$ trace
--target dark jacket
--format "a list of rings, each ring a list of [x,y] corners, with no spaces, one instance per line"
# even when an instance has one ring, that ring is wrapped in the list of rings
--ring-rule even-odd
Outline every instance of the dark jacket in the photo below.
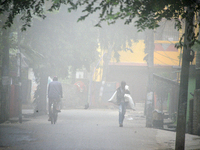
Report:
[[[63,97],[62,88],[62,86],[60,82],[58,81],[53,81],[49,83],[48,90],[48,98],[53,99],[58,99]]]
[[[118,105],[120,102],[124,102],[125,100],[124,96],[125,92],[125,89],[122,89],[121,85],[117,90],[117,101]]]

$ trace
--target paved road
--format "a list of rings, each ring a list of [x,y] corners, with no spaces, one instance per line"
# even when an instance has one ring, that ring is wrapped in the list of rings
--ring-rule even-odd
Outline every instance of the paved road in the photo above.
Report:
[[[118,109],[90,109],[86,110],[82,109],[72,109],[70,110],[63,110],[59,115],[57,124],[52,125],[47,121],[48,117],[46,116],[40,116],[28,118],[24,118],[24,122],[22,124],[16,123],[8,123],[0,124],[0,150],[11,150],[151,150],[166,149],[168,147],[173,146],[174,141],[172,141],[175,135],[171,136],[171,132],[163,131],[158,129],[148,128],[145,127],[145,119],[143,116],[143,111],[132,111],[128,110],[124,123],[124,127],[118,127]],[[162,140],[163,132],[168,139],[168,143]],[[163,146],[161,143],[168,144]]]
[[[145,128],[145,119],[141,113],[136,111],[134,112],[128,110],[126,118],[124,122],[124,127],[122,128],[118,126],[118,113],[117,109],[90,109],[86,110],[82,109],[77,109],[73,110],[63,110],[59,115],[58,121],[56,125],[51,125],[47,120],[47,116],[40,116],[33,118],[28,118],[21,124],[17,123],[7,124],[1,124],[0,127],[1,134],[0,139],[0,143],[1,149],[8,149],[41,150],[84,150],[120,150],[124,149],[129,150],[135,149],[139,150],[148,149],[155,149],[157,146],[155,138],[156,131],[151,129]]]

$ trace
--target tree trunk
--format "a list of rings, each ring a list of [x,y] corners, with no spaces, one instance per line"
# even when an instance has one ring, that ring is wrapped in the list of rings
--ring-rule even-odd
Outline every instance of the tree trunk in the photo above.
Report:
[[[0,121],[3,122],[9,119],[9,51],[8,34],[8,30],[3,29],[2,40],[3,49],[2,54],[2,70],[1,74],[2,80],[1,85],[2,83],[1,96],[1,112]]]
[[[200,89],[200,50],[199,48],[196,54],[196,63],[195,67],[196,71],[196,89]],[[200,36],[199,34],[198,40],[200,40]],[[200,21],[200,16],[199,18],[199,23]],[[199,31],[200,33],[200,29],[199,27]]]
[[[99,94],[99,102],[103,101],[102,100],[103,92],[104,92],[104,88],[107,76],[108,70],[109,69],[108,66],[110,61],[113,48],[113,46],[109,44],[108,48],[108,52],[104,54],[106,55],[103,56],[103,71],[102,78],[102,82]]]
[[[40,85],[39,100],[38,113],[41,114],[46,114],[47,112],[47,95],[46,97],[47,93],[47,89],[48,77],[47,71],[43,68],[42,70],[41,68],[40,79]]]
[[[180,87],[179,96],[178,112],[177,121],[176,140],[176,150],[184,150],[185,144],[185,139],[186,121],[186,116],[187,104],[188,88],[189,70],[190,61],[189,56],[190,58],[190,49],[189,45],[191,40],[191,38],[193,31],[193,22],[194,12],[192,8],[190,7],[187,8],[187,13],[188,15],[186,19],[185,30],[184,44],[183,51],[183,55],[181,73]]]

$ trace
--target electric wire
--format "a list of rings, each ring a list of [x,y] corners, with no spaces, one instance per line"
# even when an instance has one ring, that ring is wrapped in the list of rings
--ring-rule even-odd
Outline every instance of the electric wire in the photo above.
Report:
[[[168,56],[166,56],[162,54],[158,53],[160,52],[155,51],[155,53],[156,53],[167,58],[168,58],[173,61],[174,60],[175,61],[179,61]],[[175,62],[174,61],[174,63],[175,63]]]
[[[170,65],[169,66],[171,65],[165,63],[154,57],[154,59],[155,59],[162,63],[166,65]]]

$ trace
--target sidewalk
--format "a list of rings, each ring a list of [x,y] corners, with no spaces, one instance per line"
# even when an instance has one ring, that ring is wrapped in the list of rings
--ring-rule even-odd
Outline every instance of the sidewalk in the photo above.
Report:
[[[25,121],[27,121],[31,119],[32,118],[29,118],[34,116],[34,109],[30,106],[22,106],[22,122]],[[18,123],[19,121],[19,116],[14,117],[10,118],[9,119],[9,120],[3,123]]]
[[[149,129],[156,130],[157,134],[156,135],[156,141],[159,146],[157,149],[158,150],[173,150],[175,149],[176,135],[176,131],[172,131],[164,129],[153,128],[149,128]],[[185,150],[200,150],[200,136],[189,134],[186,133],[185,138]],[[144,117],[145,119],[144,112],[144,103],[137,103],[135,107],[137,114]],[[127,111],[127,116],[128,116],[132,113],[128,113],[132,111]]]
[[[158,129],[157,133],[156,138],[157,143],[160,145],[160,148],[169,149],[173,149],[171,150],[175,149],[176,132],[163,130],[159,129]],[[200,150],[200,136],[193,135],[189,134],[186,134],[185,137],[185,150]]]

